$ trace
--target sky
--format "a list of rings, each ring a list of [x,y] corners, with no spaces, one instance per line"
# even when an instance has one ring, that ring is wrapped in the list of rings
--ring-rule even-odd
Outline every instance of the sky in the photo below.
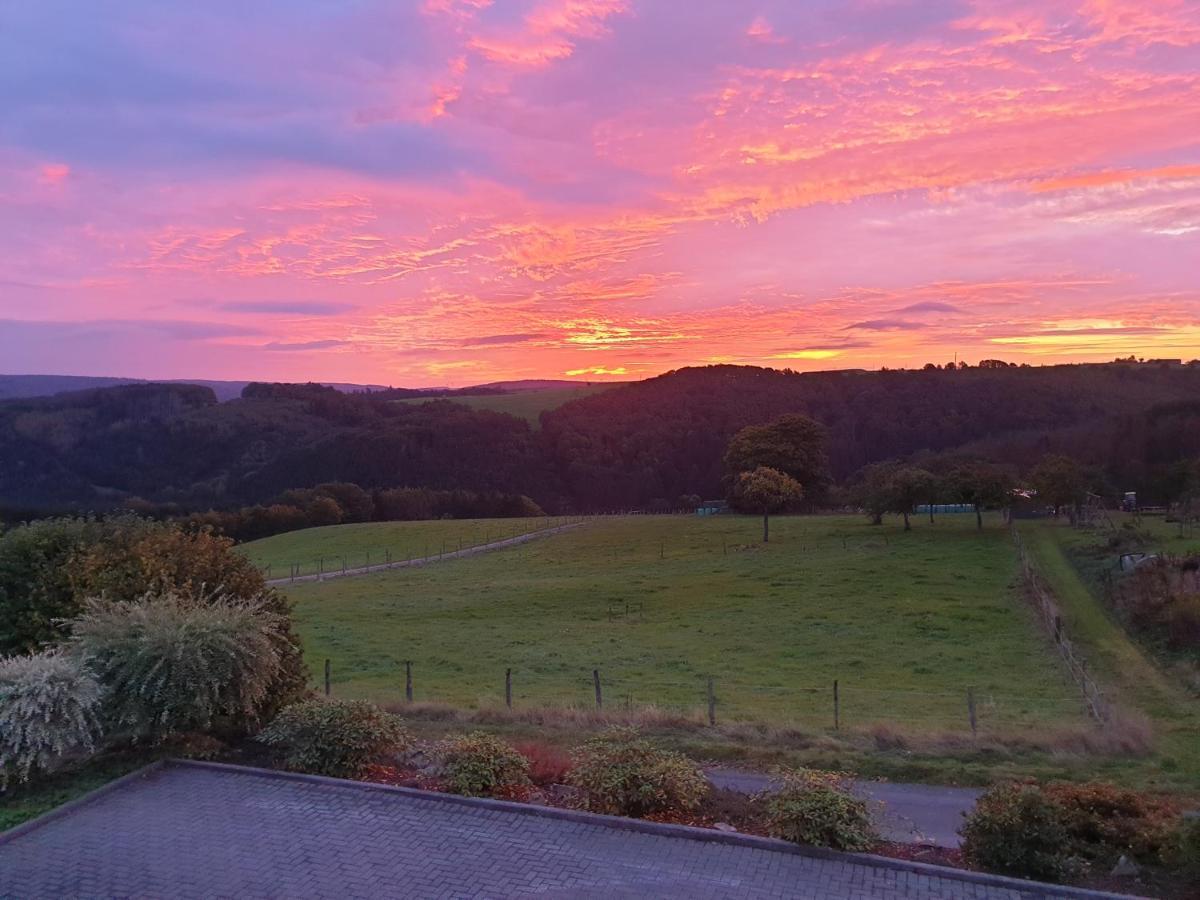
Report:
[[[689,365],[739,363],[798,369],[909,367],[957,359],[1041,363],[1200,355],[1200,0],[779,0],[208,0],[204,2],[0,2],[0,372],[146,377],[348,381],[418,387],[525,378],[630,380]]]

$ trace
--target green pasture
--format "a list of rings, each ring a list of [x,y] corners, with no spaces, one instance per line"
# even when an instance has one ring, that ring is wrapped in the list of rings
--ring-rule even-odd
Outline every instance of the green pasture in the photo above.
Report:
[[[424,403],[436,399],[444,399],[476,409],[505,413],[528,421],[536,428],[539,424],[539,417],[542,412],[554,409],[571,401],[607,390],[616,385],[606,384],[593,384],[570,388],[559,388],[536,391],[524,391],[501,394],[457,395],[404,399],[399,402],[414,403]]]
[[[918,520],[907,534],[895,522],[874,528],[859,517],[775,517],[770,545],[761,545],[761,521],[755,517],[648,516],[591,519],[579,529],[493,553],[417,568],[288,587],[313,674],[331,660],[335,695],[389,701],[404,697],[404,661],[412,661],[415,698],[481,707],[503,703],[505,671],[511,669],[514,705],[592,705],[594,669],[599,671],[606,705],[703,710],[712,677],[719,718],[833,726],[833,681],[838,680],[842,727],[887,721],[918,730],[969,731],[968,688],[980,732],[1083,723],[1081,703],[1016,588],[1017,564],[1012,540],[997,516],[979,533],[971,516],[944,516],[935,525]],[[463,522],[402,523],[412,541],[435,544]],[[270,542],[315,540],[302,532],[247,546],[252,559],[285,561]],[[369,527],[351,526],[337,540],[368,542]],[[514,524],[473,522],[477,530]]]
[[[269,577],[288,577],[294,564],[298,567],[297,574],[340,571],[344,562],[347,569],[419,557],[428,557],[513,537],[564,523],[567,519],[548,517],[533,518],[469,519],[365,523],[310,528],[278,535],[241,545],[238,549],[264,571],[270,566]]]

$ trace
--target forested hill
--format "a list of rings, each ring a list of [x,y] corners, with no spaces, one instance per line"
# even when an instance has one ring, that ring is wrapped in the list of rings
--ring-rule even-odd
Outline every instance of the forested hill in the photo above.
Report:
[[[346,394],[318,385],[251,385],[240,399],[219,403],[208,388],[173,385],[136,385],[0,403],[0,505],[8,510],[103,509],[133,496],[196,510],[269,500],[287,488],[329,481],[351,481],[364,487],[423,486],[434,488],[548,494],[544,466],[526,421],[443,401],[412,405],[368,394]]]
[[[567,494],[589,508],[641,505],[656,497],[672,499],[685,492],[719,496],[722,454],[731,436],[741,427],[793,412],[808,414],[828,427],[831,474],[842,480],[867,463],[927,452],[967,451],[1025,467],[1048,451],[1066,452],[1103,468],[1114,482],[1135,484],[1153,478],[1153,468],[1183,454],[1200,455],[1200,366],[1110,365],[908,371],[800,373],[741,366],[719,366],[685,369],[579,400],[542,415],[543,436]],[[1183,443],[1191,425],[1190,452]]]
[[[721,459],[728,440],[740,427],[791,412],[807,413],[827,425],[833,476],[842,480],[867,462],[910,456],[967,452],[1026,467],[1047,451],[1066,452],[1103,468],[1116,487],[1149,490],[1165,466],[1183,457],[1200,456],[1200,368],[1114,365],[1094,366],[807,374],[728,366],[687,369],[608,390],[544,413],[540,431],[515,417],[445,401],[406,403],[384,395],[345,394],[315,385],[249,385],[241,398],[220,404],[208,388],[180,385],[133,385],[0,403],[0,508],[9,511],[102,510],[138,497],[188,510],[267,502],[289,488],[334,481],[354,482],[369,490],[401,486],[526,494],[551,511],[644,507],[685,494],[718,495],[721,489]]]

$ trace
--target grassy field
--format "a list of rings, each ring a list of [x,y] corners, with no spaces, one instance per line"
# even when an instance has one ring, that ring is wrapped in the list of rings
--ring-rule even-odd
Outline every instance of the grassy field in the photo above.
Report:
[[[1157,735],[1160,753],[1159,765],[1168,778],[1176,772],[1200,781],[1200,700],[1187,692],[1179,681],[1168,672],[1110,616],[1104,604],[1099,561],[1082,549],[1103,539],[1104,534],[1074,529],[1064,523],[1031,522],[1020,525],[1028,546],[1063,611],[1066,628],[1111,699],[1126,710],[1148,716]],[[1178,526],[1143,519],[1162,541],[1153,548],[1176,553],[1195,548],[1196,538],[1177,539]]]
[[[833,680],[839,681],[841,724],[846,727],[888,720],[912,729],[968,731],[967,688],[974,690],[980,730],[1082,723],[1081,704],[1015,587],[1016,565],[1013,545],[998,519],[977,533],[972,517],[947,517],[906,534],[893,524],[874,529],[858,517],[777,517],[769,546],[761,545],[759,519],[727,516],[594,519],[578,530],[491,554],[416,569],[288,587],[313,671],[331,659],[336,695],[388,701],[404,696],[403,661],[413,661],[416,698],[480,707],[503,702],[505,669],[512,669],[514,705],[592,704],[592,669],[600,669],[607,704],[699,709],[705,704],[707,678],[713,677],[719,718],[833,726]],[[411,522],[412,534],[456,524]],[[268,558],[260,543],[247,548],[259,560]]]
[[[453,395],[442,398],[415,398],[398,401],[409,403],[423,403],[435,399],[445,399],[477,409],[489,410],[509,414],[526,420],[537,428],[541,412],[554,409],[568,402],[615,387],[611,384],[593,384],[570,388],[560,388],[535,391],[524,391],[501,394],[483,395]]]
[[[299,565],[297,575],[340,570],[344,561],[347,568],[378,564],[387,561],[429,556],[516,536],[562,523],[565,519],[534,518],[438,520],[427,521],[364,523],[304,529],[286,533],[241,545],[238,550],[266,571],[270,566],[270,577],[288,577],[292,565]]]

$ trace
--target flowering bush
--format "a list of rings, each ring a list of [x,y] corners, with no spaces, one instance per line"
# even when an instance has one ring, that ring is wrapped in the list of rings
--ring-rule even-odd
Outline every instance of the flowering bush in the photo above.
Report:
[[[19,781],[27,781],[34,773],[50,771],[71,754],[92,752],[101,729],[99,716],[102,694],[100,686],[73,658],[52,651],[34,655],[0,660],[0,785],[14,777]]]
[[[640,738],[635,729],[617,727],[585,743],[574,751],[570,782],[584,791],[588,808],[600,812],[620,815],[639,816],[672,810],[690,810],[696,808],[709,789],[707,780],[695,764],[682,755],[657,748]]]
[[[438,755],[442,761],[447,787],[451,792],[467,796],[511,796],[530,786],[528,760],[508,743],[484,732],[475,732],[442,742],[438,748]]]
[[[358,776],[386,753],[403,751],[411,745],[411,739],[399,718],[365,701],[311,700],[287,706],[256,739],[272,748],[283,765],[291,770],[336,777],[350,778]]]
[[[768,828],[773,836],[800,844],[856,851],[868,849],[877,840],[866,804],[849,793],[840,777],[835,774],[801,769],[781,773],[783,782],[779,790],[769,795],[766,802]]]

